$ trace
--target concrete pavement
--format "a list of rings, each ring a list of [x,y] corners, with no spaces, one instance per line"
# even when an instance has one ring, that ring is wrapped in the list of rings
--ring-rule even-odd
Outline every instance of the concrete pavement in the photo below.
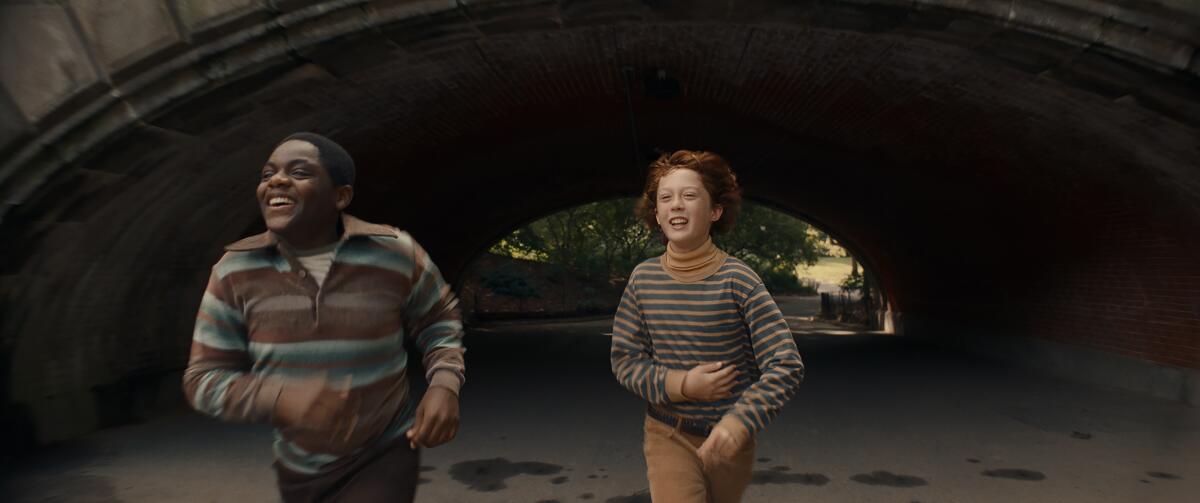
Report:
[[[800,392],[759,440],[755,478],[746,495],[746,502],[824,501],[883,502],[1185,502],[1200,494],[1200,416],[1196,408],[1116,390],[1081,385],[926,346],[904,337],[880,335],[828,336],[794,316],[792,322],[808,371]],[[647,501],[640,432],[643,404],[614,381],[608,367],[608,319],[565,322],[511,323],[480,327],[469,335],[469,383],[462,396],[463,425],[457,440],[424,453],[418,502]],[[223,424],[182,411],[140,424],[110,429],[38,453],[8,475],[5,501],[66,502],[186,502],[275,501],[268,429],[260,426]]]

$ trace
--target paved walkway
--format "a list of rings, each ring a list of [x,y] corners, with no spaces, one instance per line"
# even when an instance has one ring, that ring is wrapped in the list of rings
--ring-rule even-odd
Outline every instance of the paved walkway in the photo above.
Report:
[[[1080,385],[925,346],[902,337],[823,335],[792,312],[796,336],[809,371],[800,393],[759,440],[754,481],[746,495],[746,502],[838,501],[865,502],[1186,502],[1200,494],[1200,414],[1196,408],[1114,390]],[[450,444],[424,453],[419,502],[648,502],[640,442],[642,404],[613,380],[608,367],[608,320],[596,319],[563,323],[508,323],[482,327],[470,334],[469,382],[462,399],[463,424],[459,437]],[[3,501],[66,502],[229,502],[274,500],[268,430],[260,426],[226,425],[182,411],[141,424],[109,429],[39,453],[8,476]]]

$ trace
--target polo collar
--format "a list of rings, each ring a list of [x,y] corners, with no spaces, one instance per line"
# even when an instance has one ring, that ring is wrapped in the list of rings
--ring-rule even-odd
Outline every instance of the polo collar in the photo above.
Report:
[[[387,225],[376,224],[364,221],[348,214],[341,213],[342,226],[344,230],[340,240],[344,241],[354,236],[396,236],[398,231]],[[248,251],[277,246],[280,241],[276,234],[268,230],[260,234],[245,238],[226,246],[225,251]]]

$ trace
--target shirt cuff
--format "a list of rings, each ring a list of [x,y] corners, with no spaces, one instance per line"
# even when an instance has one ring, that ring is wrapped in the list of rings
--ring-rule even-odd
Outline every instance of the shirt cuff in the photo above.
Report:
[[[672,369],[667,371],[665,385],[668,397],[671,402],[682,402],[691,401],[683,393],[682,389],[683,381],[688,371]]]
[[[733,414],[727,414],[718,422],[717,426],[721,427],[732,434],[739,443],[739,446],[745,445],[752,435],[741,420]]]
[[[457,372],[449,369],[437,369],[432,375],[429,381],[429,386],[439,386],[447,388],[457,396],[462,386],[462,380]]]

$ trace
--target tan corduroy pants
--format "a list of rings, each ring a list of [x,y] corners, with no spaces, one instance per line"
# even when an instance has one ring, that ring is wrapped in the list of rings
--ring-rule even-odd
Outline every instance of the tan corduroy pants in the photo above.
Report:
[[[647,416],[644,427],[644,451],[652,501],[656,503],[740,503],[744,491],[751,480],[754,459],[755,443],[753,439],[726,463],[706,473],[698,454],[698,449],[706,438],[689,434]]]

